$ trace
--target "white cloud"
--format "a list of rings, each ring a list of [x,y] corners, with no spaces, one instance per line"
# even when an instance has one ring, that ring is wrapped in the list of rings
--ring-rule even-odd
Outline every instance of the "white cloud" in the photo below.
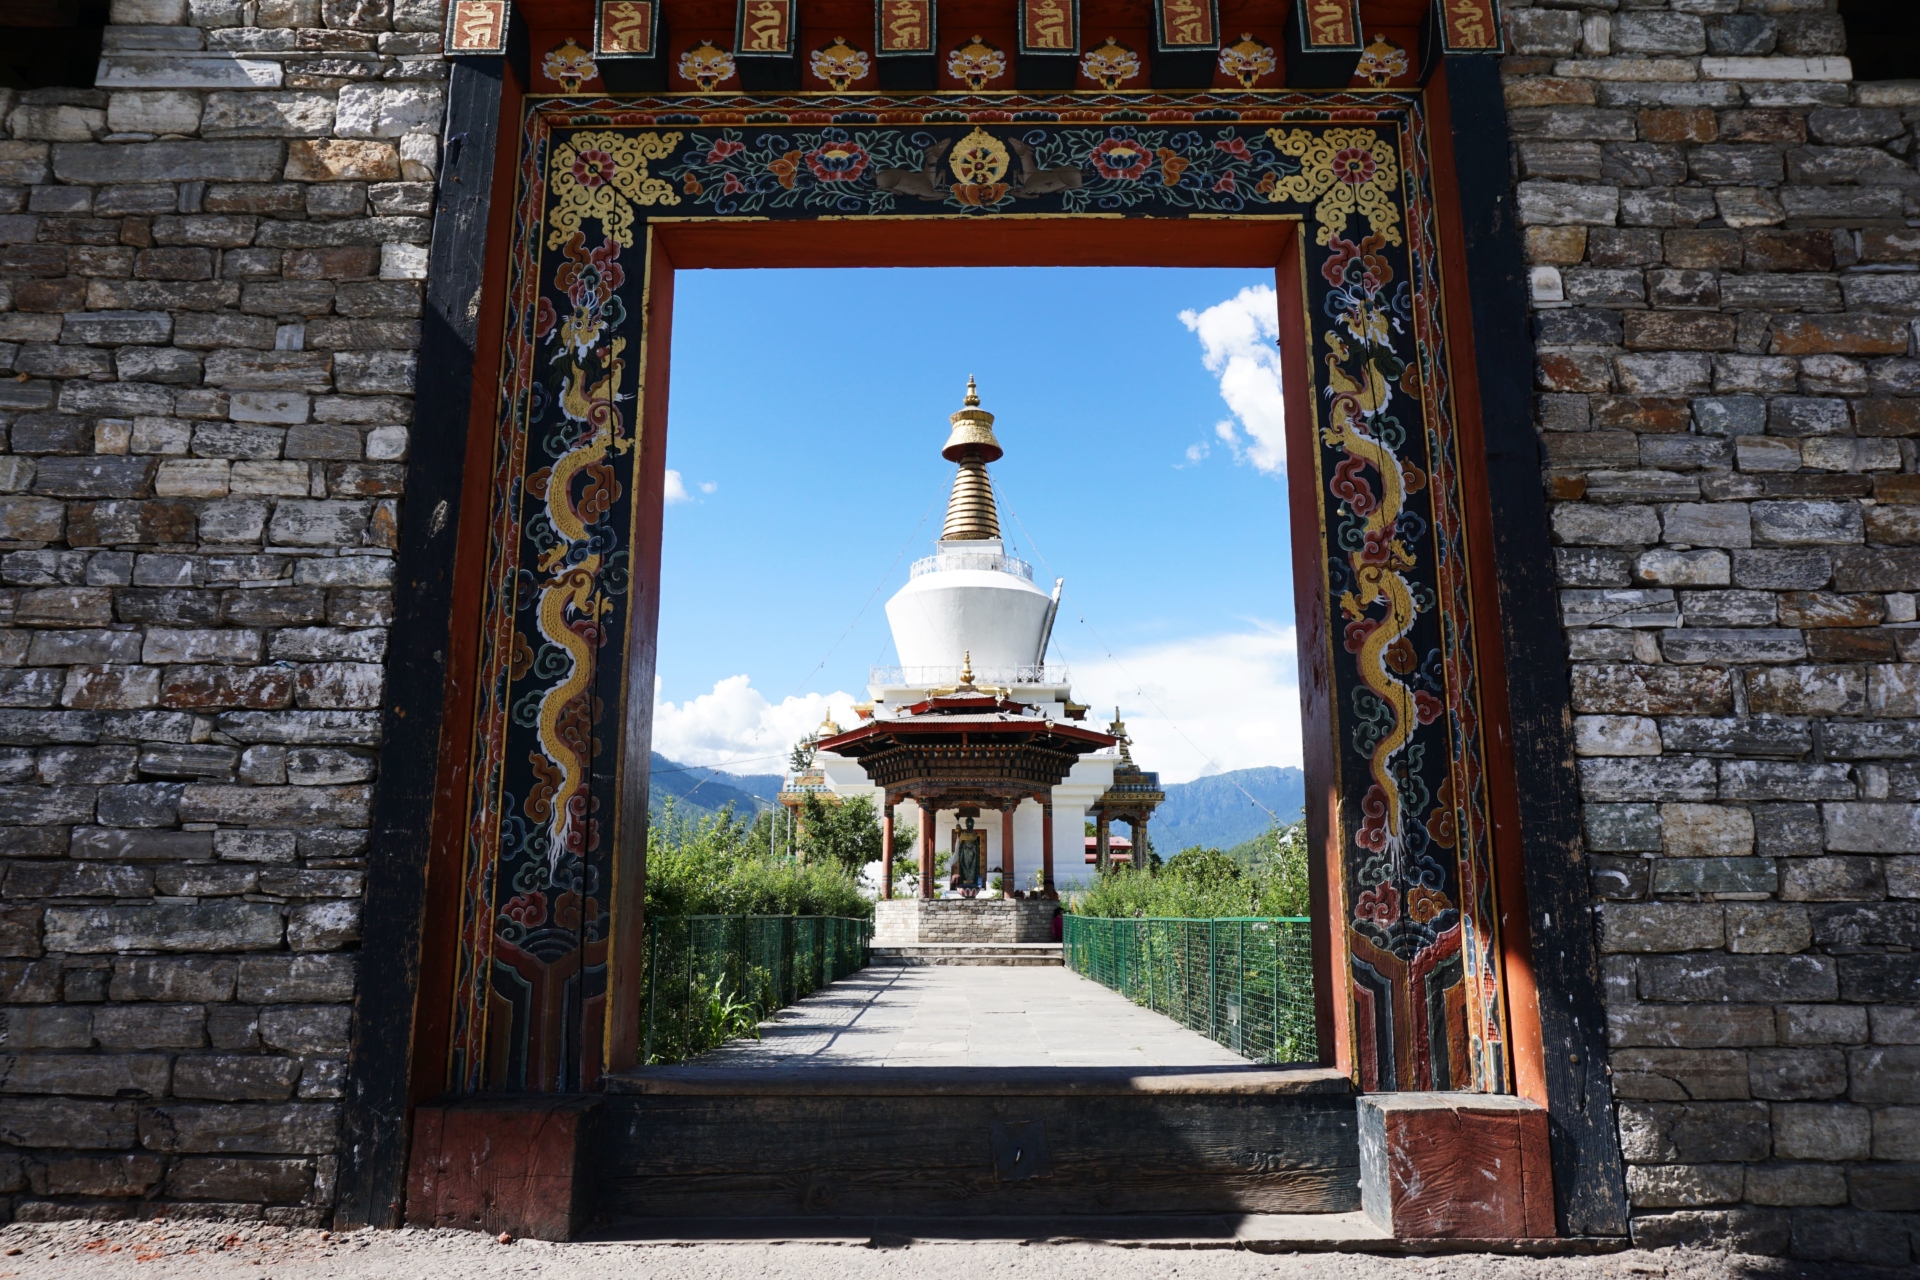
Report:
[[[1245,287],[1234,297],[1201,311],[1182,310],[1178,318],[1201,340],[1203,365],[1218,379],[1221,395],[1248,437],[1244,450],[1231,422],[1218,424],[1215,432],[1234,449],[1236,460],[1249,461],[1263,473],[1282,474],[1285,466],[1284,405],[1282,395],[1276,294],[1270,286]]]
[[[752,686],[749,675],[741,674],[717,681],[712,690],[677,704],[657,698],[654,712],[653,749],[680,763],[719,767],[742,773],[775,773],[785,769],[785,757],[792,744],[815,731],[831,710],[834,720],[847,728],[858,722],[851,708],[856,699],[845,692],[789,697],[774,705]]]
[[[1078,643],[1072,669],[1076,699],[1091,705],[1087,723],[1104,726],[1117,703],[1126,719],[1136,763],[1161,773],[1163,782],[1182,782],[1213,772],[1261,766],[1301,766],[1302,752],[1294,628],[1254,622],[1250,630],[1185,639],[1089,659]]]
[[[664,502],[668,505],[696,501],[693,491],[688,485],[682,472],[672,469],[666,469],[664,481]],[[701,495],[710,495],[718,491],[718,482],[702,481],[694,486]]]

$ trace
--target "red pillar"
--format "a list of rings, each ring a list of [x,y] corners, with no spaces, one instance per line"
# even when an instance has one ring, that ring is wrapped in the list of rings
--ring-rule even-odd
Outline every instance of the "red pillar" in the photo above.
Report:
[[[882,873],[882,888],[881,895],[883,899],[891,899],[893,895],[892,888],[892,865],[895,853],[895,834],[894,805],[890,797],[886,802],[884,808],[882,828],[883,840]]]
[[[933,897],[934,886],[936,810],[924,799],[920,804],[920,855],[919,896],[924,899]]]
[[[1043,812],[1043,858],[1042,893],[1047,896],[1057,896],[1054,879],[1054,816],[1050,793],[1042,798]]]
[[[1017,886],[1015,880],[1014,835],[1014,802],[1003,805],[1002,841],[1002,893],[1009,896]]]

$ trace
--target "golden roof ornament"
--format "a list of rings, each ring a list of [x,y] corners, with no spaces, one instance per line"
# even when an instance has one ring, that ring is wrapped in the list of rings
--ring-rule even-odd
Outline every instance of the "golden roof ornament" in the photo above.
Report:
[[[1128,764],[1132,764],[1130,752],[1130,738],[1127,732],[1125,723],[1120,714],[1120,708],[1116,705],[1114,718],[1108,728],[1108,733],[1118,740],[1121,759]]]
[[[992,431],[993,415],[980,408],[975,379],[970,375],[963,408],[949,416],[953,430],[941,456],[958,464],[940,540],[997,540],[1001,537],[993,491],[985,464],[999,459],[1004,453]]]
[[[978,452],[981,461],[990,463],[999,459],[1004,453],[992,431],[994,415],[979,408],[980,402],[974,377],[970,374],[962,409],[950,415],[951,433],[941,455],[949,461],[962,462],[970,449]]]
[[[832,719],[830,710],[819,727],[815,735],[818,740],[836,736],[842,732],[841,727]]]
[[[963,652],[963,664],[959,674],[961,688],[972,688],[974,681],[974,675],[970,662],[970,649]]]

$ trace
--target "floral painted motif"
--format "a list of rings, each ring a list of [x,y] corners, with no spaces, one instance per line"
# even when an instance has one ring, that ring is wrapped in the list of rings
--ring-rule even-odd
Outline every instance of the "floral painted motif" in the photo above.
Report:
[[[820,183],[840,183],[857,182],[870,163],[869,153],[858,143],[844,137],[826,140],[805,154],[802,160]]]
[[[1117,90],[1126,82],[1140,76],[1141,62],[1136,52],[1110,36],[1102,45],[1086,52],[1081,59],[1081,70],[1086,76],[1098,82],[1103,89],[1109,91]]]
[[[1319,130],[1274,128],[1268,134],[1278,151],[1299,160],[1301,166],[1272,189],[1268,199],[1301,204],[1318,199],[1316,243],[1324,247],[1354,212],[1366,217],[1370,230],[1396,246],[1402,242],[1393,198],[1399,181],[1394,143],[1372,128],[1334,128]]]
[[[1506,1088],[1503,1018],[1459,471],[1419,100],[1398,94],[1197,97],[1190,108],[1138,96],[963,100],[937,96],[884,115],[873,98],[691,105],[684,98],[543,105],[528,117],[490,542],[456,1027],[458,1087],[576,1087],[591,1074],[595,1000],[603,1000],[614,785],[610,762],[630,608],[626,574],[635,514],[643,228],[651,212],[719,219],[1001,214],[1280,217],[1313,223],[1301,240],[1313,402],[1313,472],[1325,515],[1320,567],[1333,631],[1326,637],[1335,730],[1354,1045],[1366,1088]]]
[[[728,215],[775,209],[817,209],[845,213],[886,213],[914,207],[908,200],[942,203],[957,210],[987,212],[1014,207],[1019,200],[1057,199],[1068,212],[1121,210],[1158,204],[1204,212],[1235,212],[1267,202],[1278,184],[1301,171],[1298,161],[1274,148],[1263,135],[1232,127],[1167,129],[1114,125],[1103,128],[939,128],[855,132],[839,127],[816,130],[726,130],[719,142],[692,141],[658,169],[692,205]]]
[[[625,281],[625,271],[619,261],[619,244],[609,241],[589,250],[585,248],[585,234],[576,230],[563,247],[564,260],[555,273],[555,285],[567,295],[573,309],[558,328],[561,346],[583,360],[600,342],[609,326],[617,328],[625,319],[625,307],[616,292]]]
[[[865,78],[871,69],[871,61],[865,52],[848,45],[844,39],[836,36],[831,45],[812,51],[809,65],[815,75],[828,82],[834,92],[844,92],[855,82]]]
[[[581,132],[555,149],[550,182],[558,203],[548,220],[548,248],[557,248],[587,220],[599,220],[603,234],[623,247],[631,247],[634,205],[677,204],[679,198],[668,183],[649,174],[649,161],[666,158],[681,141],[682,134]]]
[[[1235,77],[1243,88],[1252,89],[1261,78],[1272,74],[1277,68],[1278,64],[1274,49],[1255,39],[1251,33],[1243,33],[1239,41],[1222,49],[1218,61],[1220,72]]]

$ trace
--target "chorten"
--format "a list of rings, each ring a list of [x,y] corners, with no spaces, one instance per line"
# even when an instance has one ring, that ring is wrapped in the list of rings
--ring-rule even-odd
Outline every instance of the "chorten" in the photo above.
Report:
[[[898,807],[918,828],[918,896],[1032,894],[1044,901],[1105,868],[1106,858],[1082,863],[1084,822],[1097,816],[1104,837],[1112,820],[1127,822],[1139,838],[1160,794],[1156,777],[1137,768],[1125,752],[1123,723],[1103,733],[1084,723],[1088,708],[1073,701],[1069,672],[1045,661],[1064,581],[1056,578],[1051,594],[1034,584],[1032,566],[1011,553],[1004,539],[991,468],[1007,455],[974,379],[969,377],[962,407],[951,415],[941,456],[954,466],[944,523],[932,554],[913,563],[908,581],[885,606],[900,666],[874,668],[854,728],[822,725],[812,769],[792,787],[797,800],[805,783],[845,796],[868,795],[880,811],[889,849]],[[952,870],[982,853],[987,884],[956,885]],[[938,856],[954,857],[964,845],[970,856],[933,882]]]
[[[936,553],[913,563],[909,582],[887,603],[886,610],[901,665],[901,688],[955,685],[962,660],[968,653],[979,684],[998,686],[1042,683],[1044,658],[1060,584],[1051,597],[1034,584],[1031,565],[1006,553],[988,464],[999,460],[1005,452],[993,431],[994,415],[981,408],[976,382],[970,376],[962,409],[949,416],[951,430],[941,456],[957,465]]]

